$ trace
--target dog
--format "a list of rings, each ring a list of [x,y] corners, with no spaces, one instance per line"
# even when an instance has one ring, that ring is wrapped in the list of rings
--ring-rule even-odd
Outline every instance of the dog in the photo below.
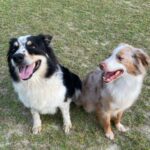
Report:
[[[87,112],[92,112],[92,111],[96,112],[96,115],[99,121],[101,122],[105,132],[106,137],[112,140],[114,139],[114,134],[111,128],[111,120],[114,121],[116,127],[119,131],[126,132],[128,129],[121,123],[121,119],[124,111],[130,107],[136,100],[140,94],[144,77],[147,71],[148,66],[150,62],[150,58],[143,50],[139,49],[127,44],[120,44],[115,48],[110,56],[102,62],[100,63],[100,67],[93,71],[88,74],[83,81],[82,90],[81,94],[76,102],[77,105],[82,105]]]
[[[72,126],[71,122],[69,108],[70,110],[70,104],[73,100],[77,98],[80,93],[82,84],[80,78],[75,74],[71,72],[66,68],[59,63],[56,57],[50,44],[53,36],[48,35],[40,34],[35,36],[31,35],[21,36],[17,38],[13,38],[10,40],[8,53],[7,55],[9,71],[12,81],[15,90],[19,97],[19,100],[23,103],[25,107],[29,108],[31,112],[33,120],[33,126],[32,131],[35,135],[40,132],[42,128],[42,122],[41,124],[40,114],[55,114],[59,108],[62,114],[63,118],[64,130],[66,134],[68,134]]]

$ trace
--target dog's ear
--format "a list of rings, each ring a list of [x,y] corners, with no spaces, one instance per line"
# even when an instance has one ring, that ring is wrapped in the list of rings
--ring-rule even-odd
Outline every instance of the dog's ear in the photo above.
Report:
[[[51,43],[52,37],[51,35],[44,35],[44,39],[47,45],[49,45]]]
[[[146,54],[143,50],[139,49],[137,49],[136,52],[135,56],[136,56],[137,61],[138,59],[138,63],[140,61],[143,66],[144,66],[147,70],[150,64],[150,56],[149,58],[148,54]]]
[[[50,44],[53,37],[50,35],[48,35],[40,34],[39,37],[42,38],[42,39],[48,47],[49,43]]]

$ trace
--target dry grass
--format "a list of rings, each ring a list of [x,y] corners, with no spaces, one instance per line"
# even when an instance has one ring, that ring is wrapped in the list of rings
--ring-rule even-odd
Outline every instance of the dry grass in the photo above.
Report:
[[[115,130],[116,139],[113,143],[105,138],[102,128],[96,123],[94,114],[87,114],[81,109],[74,106],[71,107],[71,113],[73,128],[69,136],[65,136],[62,130],[62,118],[59,112],[54,116],[42,116],[43,124],[43,129],[42,133],[36,136],[31,134],[31,116],[28,110],[24,108],[22,104],[17,101],[17,97],[13,90],[7,69],[6,56],[9,38],[26,34],[31,34],[48,33],[54,35],[53,46],[55,51],[60,61],[72,70],[77,73],[82,77],[96,66],[119,42],[126,42],[135,46],[146,49],[149,53],[150,47],[149,29],[150,21],[150,2],[147,0],[121,0],[117,1],[111,0],[108,1],[104,0],[53,0],[49,1],[43,0],[21,0],[0,0],[0,65],[1,69],[0,74],[0,149],[83,149],[99,149],[103,150],[108,149],[131,149],[146,150],[150,149],[150,141],[149,137],[150,129],[149,116],[150,110],[150,72],[145,80],[142,93],[138,101],[126,114],[123,120],[124,124],[128,125],[131,129],[128,133],[122,134]]]

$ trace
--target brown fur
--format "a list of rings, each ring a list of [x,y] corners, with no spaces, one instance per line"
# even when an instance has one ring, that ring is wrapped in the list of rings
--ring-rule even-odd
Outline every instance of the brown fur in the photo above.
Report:
[[[117,55],[117,56],[121,56],[119,57],[123,58],[123,60],[119,62],[125,65],[127,69],[128,73],[135,75],[137,75],[143,72],[147,72],[146,71],[150,63],[150,59],[148,55],[141,50],[139,49],[137,49],[131,46],[129,46],[125,48],[120,51]]]
[[[111,120],[114,121],[115,125],[119,131],[125,132],[126,130],[122,124],[120,123],[122,118],[123,112],[125,110],[123,110],[119,108],[115,110],[111,110],[111,104],[113,100],[110,96],[108,99],[103,99],[101,94],[102,94],[103,89],[105,89],[105,84],[102,79],[103,75],[103,71],[102,71],[98,68],[87,75],[83,81],[82,92],[77,102],[78,104],[82,105],[84,109],[88,112],[95,111],[96,113],[97,118],[101,123],[104,129],[105,133],[108,138],[113,139],[114,135],[111,129]],[[125,44],[125,48],[120,51],[120,52],[116,55],[121,57],[125,59],[123,59],[118,62],[121,63],[127,68],[127,72],[135,76],[146,73],[147,68],[150,61],[148,55],[143,52],[142,50],[138,50],[132,46],[126,45]]]
[[[150,64],[150,57],[145,53],[139,49],[137,50],[136,51],[136,52],[134,56],[138,64],[139,68],[139,70],[143,72],[143,71],[147,70]]]

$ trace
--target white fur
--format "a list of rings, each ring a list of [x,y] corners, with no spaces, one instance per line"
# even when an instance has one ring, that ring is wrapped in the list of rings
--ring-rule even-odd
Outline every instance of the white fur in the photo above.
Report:
[[[123,45],[119,45],[115,50],[114,48],[113,54],[112,52],[111,56],[106,59],[105,59],[104,63],[108,64],[107,65],[107,70],[111,71],[109,72],[114,71],[120,69],[124,69],[122,70],[126,71],[126,69],[124,65],[120,63],[118,63],[117,59],[116,61],[116,56],[119,51],[124,47]]]
[[[84,108],[87,112],[96,111],[98,119],[101,119],[101,121],[104,127],[106,137],[110,139],[114,139],[114,135],[111,129],[111,120],[115,120],[115,125],[118,130],[122,132],[125,132],[129,129],[125,127],[120,123],[122,116],[123,112],[131,106],[137,99],[141,91],[143,81],[145,74],[146,71],[143,65],[143,68],[145,71],[142,71],[137,74],[133,74],[129,72],[129,65],[132,65],[133,61],[135,64],[135,55],[136,49],[129,45],[125,44],[121,44],[115,49],[113,51],[110,57],[106,59],[100,64],[100,68],[98,68],[95,70],[89,73],[83,81],[82,91],[78,101],[77,104],[79,105],[83,105]],[[122,49],[124,54],[125,52],[125,56],[124,57],[120,55]],[[113,73],[113,76],[115,73],[115,78],[111,78]],[[105,80],[106,78],[111,80]],[[104,82],[106,81],[111,81],[109,82]],[[116,73],[119,72],[120,74]],[[138,65],[141,63],[137,64]]]
[[[39,114],[52,114],[56,113],[58,107],[62,112],[62,113],[64,121],[64,126],[66,126],[65,130],[67,131],[64,132],[69,132],[68,129],[69,130],[71,126],[71,122],[70,118],[69,109],[71,100],[69,99],[68,98],[67,102],[64,102],[66,91],[66,89],[64,85],[63,86],[62,74],[61,70],[58,70],[53,76],[48,79],[45,78],[41,78],[37,75],[33,75],[33,77],[26,81],[22,81],[17,83],[15,81],[13,84],[16,92],[18,93],[20,101],[27,107],[31,109],[31,112],[33,116],[33,133],[38,133],[38,131],[37,131],[41,125],[41,122]],[[37,127],[37,129],[34,128]]]
[[[27,64],[31,64],[37,61],[37,60],[41,60],[41,64],[39,69],[32,76],[29,80],[22,80],[19,82],[13,82],[13,85],[15,89],[19,96],[19,99],[26,107],[31,109],[31,113],[33,118],[33,133],[36,134],[41,131],[41,123],[40,114],[52,114],[56,113],[57,109],[60,108],[63,117],[64,123],[64,129],[66,133],[68,133],[71,127],[71,123],[69,110],[70,106],[71,99],[67,99],[66,103],[65,101],[64,103],[66,92],[66,87],[64,86],[62,76],[63,78],[63,74],[61,70],[58,65],[58,70],[49,78],[47,78],[43,77],[47,68],[46,59],[44,56],[37,55],[35,56],[30,56],[25,48],[25,44],[27,41],[28,36],[23,36],[18,39],[19,47],[19,49],[15,52],[18,53],[24,53],[25,55],[25,60]],[[14,67],[16,66],[12,59],[12,64]],[[16,71],[18,72],[17,68]]]
[[[132,47],[129,45],[125,44],[121,44],[115,49],[114,50],[111,56],[104,61],[107,65],[107,71],[114,71],[120,69],[121,69],[124,71],[123,75],[116,80],[110,83],[106,83],[104,88],[102,90],[102,97],[105,102],[106,98],[107,100],[111,100],[111,108],[112,110],[116,110],[116,113],[121,110],[123,111],[128,108],[132,105],[139,95],[141,91],[144,75],[145,74],[136,75],[132,75],[127,72],[127,68],[122,64],[117,61],[117,53],[121,51],[125,46]],[[113,114],[111,115],[116,115],[114,114]]]
[[[13,85],[14,85],[15,89],[17,92],[21,101],[25,106],[29,108],[33,108],[42,114],[46,114],[48,113],[53,114],[56,112],[56,108],[59,106],[61,106],[64,101],[65,97],[66,89],[63,84],[62,77],[62,73],[61,71],[57,71],[50,79],[43,79],[35,75],[28,80],[26,81],[22,81],[18,83],[15,82]]]
[[[22,36],[18,38],[17,42],[19,46],[18,50],[13,54],[24,54],[25,56],[24,60],[26,64],[30,65],[36,61],[38,60],[42,60],[42,64],[45,64],[43,65],[43,70],[45,70],[45,67],[44,66],[47,66],[45,65],[46,61],[45,57],[38,55],[37,57],[36,55],[30,56],[27,50],[26,49],[27,38],[31,36],[29,35],[25,35],[27,36]],[[11,62],[14,67],[16,67],[16,65],[13,59],[12,58]],[[16,46],[16,41],[15,44]],[[17,69],[16,71],[18,71]]]
[[[16,55],[18,53],[25,53],[26,51],[25,45],[27,41],[27,38],[31,36],[29,35],[25,35],[27,36],[23,36],[19,37],[17,41],[19,45],[19,49],[16,51]]]
[[[133,76],[128,74],[124,74],[122,78],[118,79],[118,80],[108,84],[106,84],[105,88],[102,89],[102,97],[105,102],[106,98],[107,100],[111,100],[111,109],[115,111],[116,109],[116,113],[121,110],[123,111],[128,108],[132,105],[139,95],[140,94],[143,80],[143,76],[141,75],[137,76]]]

